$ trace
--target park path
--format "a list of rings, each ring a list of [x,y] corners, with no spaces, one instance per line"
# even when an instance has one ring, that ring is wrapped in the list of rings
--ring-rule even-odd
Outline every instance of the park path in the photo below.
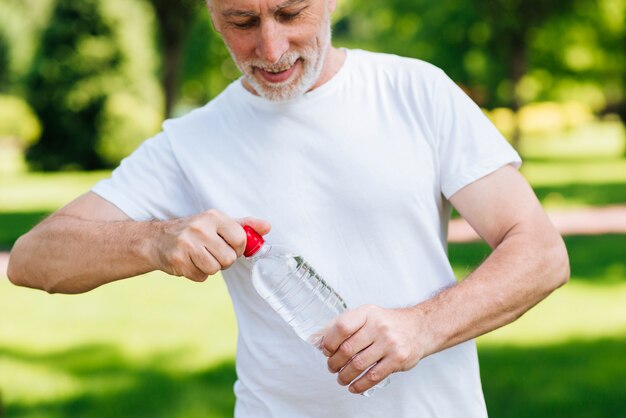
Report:
[[[614,205],[603,207],[567,211],[549,212],[548,214],[553,223],[562,235],[592,235],[612,233],[626,234],[626,204],[622,205]],[[476,241],[480,238],[464,219],[455,219],[450,222],[449,229],[449,241],[459,243]],[[0,278],[6,276],[6,269],[8,262],[9,254],[5,252],[0,252]]]

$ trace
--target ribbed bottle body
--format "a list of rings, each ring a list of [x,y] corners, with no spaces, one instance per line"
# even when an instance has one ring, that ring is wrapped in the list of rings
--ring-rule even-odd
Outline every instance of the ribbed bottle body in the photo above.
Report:
[[[301,256],[296,255],[281,247],[272,247],[267,254],[255,261],[252,270],[252,281],[257,291],[270,305],[294,330],[300,338],[314,345],[319,347],[321,333],[332,320],[346,310],[346,305],[344,301],[315,271]]]

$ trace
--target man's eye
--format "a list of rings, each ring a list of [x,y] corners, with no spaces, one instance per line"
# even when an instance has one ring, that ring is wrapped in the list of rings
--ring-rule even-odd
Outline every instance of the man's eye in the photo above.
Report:
[[[247,29],[252,28],[257,25],[257,19],[252,19],[244,21],[239,21],[231,22],[236,28],[243,29]]]
[[[279,20],[287,22],[293,20],[298,17],[301,13],[306,7],[293,12],[282,11],[278,16]]]

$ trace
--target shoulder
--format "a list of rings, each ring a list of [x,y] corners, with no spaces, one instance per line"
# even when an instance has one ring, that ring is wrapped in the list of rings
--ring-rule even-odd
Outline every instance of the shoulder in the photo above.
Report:
[[[362,50],[350,50],[351,70],[353,80],[356,88],[374,92],[381,97],[413,105],[424,106],[436,99],[438,89],[451,81],[442,69],[430,63],[420,59],[392,54],[366,51]]]
[[[402,79],[429,80],[440,78],[444,73],[442,69],[426,61],[417,58],[409,57],[386,53],[368,51],[356,49],[357,50],[350,50],[350,57],[356,65],[353,67],[364,72],[368,71],[373,72],[378,75],[387,75]]]

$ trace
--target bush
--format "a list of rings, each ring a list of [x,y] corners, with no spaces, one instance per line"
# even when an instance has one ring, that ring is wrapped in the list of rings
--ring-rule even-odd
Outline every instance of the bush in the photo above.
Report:
[[[43,125],[41,140],[28,150],[26,157],[32,167],[45,170],[55,170],[71,168],[96,169],[118,164],[121,154],[109,151],[121,144],[128,153],[128,140],[135,144],[153,133],[158,127],[152,115],[160,112],[161,100],[155,69],[154,47],[150,30],[150,9],[141,3],[122,0],[58,0],[49,25],[43,33],[39,49],[27,81],[30,100]],[[121,101],[111,98],[122,93],[128,95],[145,110],[135,114],[128,114],[124,126],[115,126],[113,132],[101,131],[114,126],[110,123],[105,122],[121,112],[113,110],[112,106]],[[150,114],[151,121],[146,121],[144,114]],[[103,150],[107,150],[105,155],[99,154]]]
[[[5,95],[0,95],[0,138],[10,138],[17,141],[18,147],[23,148],[36,142],[40,135],[41,131],[41,126],[36,116],[28,104],[22,98]]]

